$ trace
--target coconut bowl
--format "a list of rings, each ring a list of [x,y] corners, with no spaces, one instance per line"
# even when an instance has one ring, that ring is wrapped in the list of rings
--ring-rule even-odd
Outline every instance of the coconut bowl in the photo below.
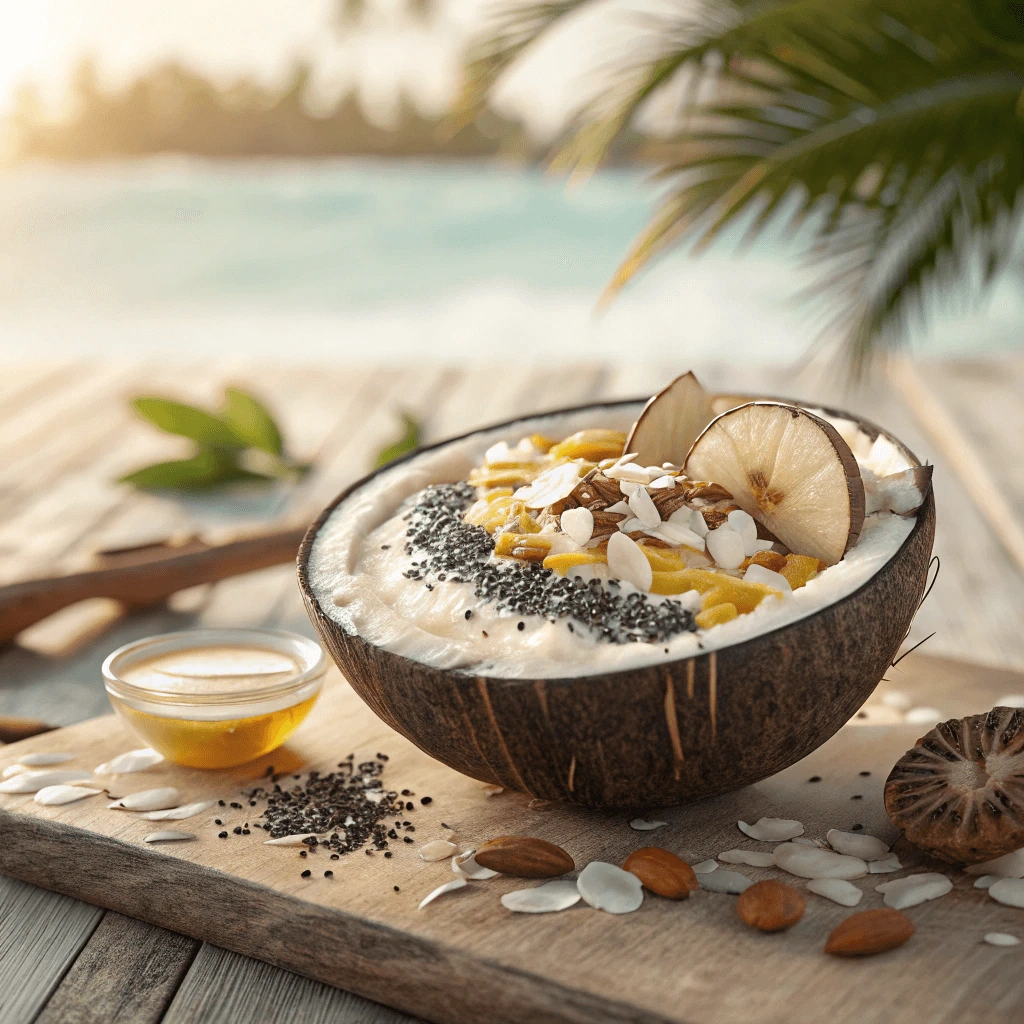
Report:
[[[310,559],[318,533],[337,508],[393,463],[349,487],[327,507],[307,533],[298,555],[298,578],[308,613],[322,641],[356,692],[383,721],[434,758],[470,777],[539,798],[598,808],[666,806],[710,797],[760,781],[800,760],[833,736],[867,699],[889,667],[909,629],[925,590],[935,526],[934,498],[930,491],[905,542],[875,575],[851,594],[797,621],[717,651],[626,670],[562,678],[499,678],[435,668],[376,646],[343,627],[322,608],[311,583]],[[536,416],[485,428],[407,456],[404,461],[502,427],[511,441],[535,428]],[[592,404],[547,414],[560,417],[592,409],[596,424],[602,415],[641,411],[643,401]],[[898,445],[916,466],[920,461],[892,435],[846,412],[827,409],[828,414],[853,419],[872,439],[881,433]]]

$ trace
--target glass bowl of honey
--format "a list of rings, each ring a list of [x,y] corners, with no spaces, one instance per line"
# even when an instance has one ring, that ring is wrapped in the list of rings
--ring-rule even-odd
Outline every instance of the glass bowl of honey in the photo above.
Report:
[[[226,768],[252,761],[282,745],[309,713],[320,691],[327,661],[320,645],[302,635],[270,629],[208,629],[170,633],[142,639],[121,647],[108,656],[102,666],[105,688],[114,710],[140,738],[171,761],[184,766],[209,769]]]

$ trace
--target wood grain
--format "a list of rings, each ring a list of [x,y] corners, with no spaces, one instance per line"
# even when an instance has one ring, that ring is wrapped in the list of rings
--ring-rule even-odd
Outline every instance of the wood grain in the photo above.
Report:
[[[34,1024],[158,1024],[201,945],[197,941],[108,911],[59,987],[36,1020]]]
[[[391,860],[352,854],[336,863],[261,844],[258,834],[219,840],[210,819],[188,823],[200,840],[154,850],[139,841],[153,825],[89,801],[63,808],[43,808],[24,797],[0,797],[0,869],[348,990],[429,1020],[449,1022],[666,1022],[704,1024],[845,1022],[888,1024],[892,1005],[914,1007],[914,1018],[934,1024],[1012,1021],[1024,994],[1024,974],[1014,968],[1016,953],[980,943],[986,930],[1022,932],[1021,912],[997,905],[959,874],[952,894],[909,911],[918,933],[904,948],[870,962],[840,963],[821,954],[824,937],[849,911],[814,896],[802,921],[783,937],[752,934],[738,922],[731,897],[701,891],[682,904],[649,897],[637,914],[617,918],[580,906],[558,916],[510,915],[499,906],[498,896],[525,883],[501,877],[463,889],[417,912],[421,896],[451,876],[447,863],[425,865],[415,856],[418,844],[446,834],[473,843],[501,834],[533,834],[563,846],[581,866],[596,858],[619,863],[635,848],[656,842],[694,862],[733,847],[766,848],[744,838],[734,823],[772,814],[802,820],[809,836],[856,825],[891,842],[896,836],[884,813],[880,795],[887,770],[920,733],[919,727],[892,724],[895,714],[877,701],[815,754],[765,782],[702,804],[656,812],[668,824],[654,834],[631,831],[627,815],[538,805],[511,794],[489,799],[477,784],[438,764],[382,725],[337,677],[286,752],[305,766],[328,767],[351,749],[359,756],[387,752],[386,784],[434,798],[414,812],[417,844],[399,844]],[[953,716],[985,709],[1020,677],[912,656],[898,685]],[[134,742],[109,718],[38,737],[2,751],[0,766],[28,749],[78,749],[86,767]],[[239,775],[196,772],[161,765],[127,781],[133,789],[173,781],[187,798],[239,793]],[[855,883],[866,891],[862,908],[880,905],[873,876]],[[221,819],[230,825],[254,812],[246,808]],[[772,876],[771,870],[739,869],[753,879]],[[307,863],[317,871],[311,880],[299,877]],[[321,877],[329,863],[337,878]]]

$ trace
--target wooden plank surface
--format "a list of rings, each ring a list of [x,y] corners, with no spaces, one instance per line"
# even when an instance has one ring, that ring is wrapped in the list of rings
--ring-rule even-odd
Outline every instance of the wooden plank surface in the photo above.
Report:
[[[736,846],[766,849],[743,838],[734,823],[767,815],[796,817],[813,837],[858,824],[890,841],[895,838],[879,798],[888,768],[919,734],[921,727],[891,724],[892,713],[878,703],[807,760],[765,782],[713,801],[657,812],[668,824],[655,835],[630,830],[627,815],[533,805],[516,795],[487,798],[478,784],[438,765],[379,723],[338,679],[287,748],[306,767],[327,767],[353,748],[357,758],[382,750],[390,756],[385,784],[433,796],[433,804],[416,810],[416,844],[399,844],[392,859],[351,855],[336,863],[261,844],[260,834],[218,840],[218,827],[205,817],[189,823],[199,840],[155,849],[140,842],[153,825],[94,801],[44,809],[27,797],[2,797],[0,869],[165,927],[175,929],[436,1021],[711,1022],[887,1022],[892,1004],[912,1006],[929,1022],[1009,1021],[1024,996],[1024,974],[1011,967],[1016,953],[982,945],[984,931],[1022,931],[1022,912],[998,905],[956,872],[954,893],[909,911],[918,930],[912,942],[888,956],[851,965],[822,955],[825,934],[850,911],[814,897],[801,924],[784,936],[755,935],[737,921],[729,896],[701,892],[682,905],[649,897],[640,912],[621,919],[581,906],[557,916],[510,915],[499,906],[498,894],[525,884],[505,877],[479,883],[417,911],[421,896],[452,875],[447,863],[427,865],[416,858],[417,844],[442,835],[441,821],[453,826],[459,839],[474,843],[498,834],[535,834],[563,845],[582,865],[595,858],[621,863],[630,850],[655,841],[695,862]],[[921,658],[909,660],[898,685],[950,715],[983,710],[1010,688],[1021,689],[1020,676]],[[104,718],[24,742],[3,752],[0,766],[27,749],[75,749],[86,767],[126,748],[133,741],[117,724]],[[237,774],[197,772],[161,765],[127,781],[132,789],[174,781],[186,798],[229,796],[243,788]],[[862,910],[881,904],[868,876]],[[255,812],[217,812],[228,825]],[[752,878],[768,877],[771,870],[739,869]],[[299,876],[306,865],[317,870],[310,880]],[[322,878],[328,864],[338,878]]]

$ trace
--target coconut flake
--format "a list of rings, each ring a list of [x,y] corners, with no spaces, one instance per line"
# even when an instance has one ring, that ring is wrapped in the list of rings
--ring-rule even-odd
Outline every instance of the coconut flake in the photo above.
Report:
[[[999,876],[995,875],[984,875],[977,878],[974,883],[973,887],[977,889],[984,890],[990,889],[992,885],[999,880]]]
[[[658,511],[645,487],[641,486],[628,498],[628,505],[635,516],[649,529],[656,529],[661,523],[661,518]]]
[[[943,720],[943,715],[941,711],[932,707],[921,706],[911,708],[905,713],[904,720],[907,724],[924,725],[932,726]]]
[[[701,888],[708,891],[739,895],[753,884],[752,880],[737,872],[729,871],[720,868],[712,872],[699,874],[698,881]]]
[[[718,854],[718,861],[733,864],[742,864],[757,867],[769,867],[774,865],[773,853],[752,851],[739,849],[732,849]]]
[[[655,535],[674,545],[684,545],[704,552],[705,544],[703,537],[699,536],[686,526],[669,522],[664,522],[654,531]]]
[[[888,856],[879,860],[868,862],[868,870],[869,874],[889,873],[901,870],[902,865],[896,854],[889,854]]]
[[[661,475],[653,479],[648,486],[653,489],[673,489],[676,485],[676,480],[673,476],[667,475]]]
[[[714,859],[707,859],[691,866],[695,874],[707,874],[715,871],[718,867],[717,861]]]
[[[96,775],[111,775],[132,773],[144,770],[163,761],[164,756],[151,748],[140,748],[117,756],[110,761],[99,765],[95,770]]]
[[[649,592],[653,581],[653,576],[651,564],[636,543],[623,533],[613,533],[609,538],[607,552],[607,564],[612,577],[630,583],[640,591]]]
[[[1019,945],[1021,940],[1012,934],[996,932],[985,933],[984,942],[993,946],[1008,947]]]
[[[949,878],[940,873],[926,872],[912,875],[876,886],[876,891],[882,893],[885,905],[894,909],[900,910],[915,906],[921,903],[938,898],[948,893],[954,887]],[[1024,890],[1021,898],[1024,900]],[[1024,906],[1024,901],[1019,905]]]
[[[87,797],[97,795],[103,791],[99,789],[92,789],[81,786],[63,785],[51,785],[38,790],[35,794],[34,801],[42,805],[51,806],[62,805],[78,801]]]
[[[1004,905],[1019,908],[1024,908],[1024,879],[1014,878],[1001,878],[989,887],[988,892],[993,899]]]
[[[857,857],[868,862],[885,860],[889,854],[889,847],[881,840],[867,833],[854,833],[831,829],[826,833],[826,839],[833,850],[841,854]]]
[[[742,820],[737,823],[739,829],[749,837],[759,841],[768,842],[778,842],[788,840],[804,834],[804,826],[799,821],[787,819],[762,817],[755,824],[751,825]]]
[[[751,563],[745,572],[743,577],[744,581],[761,584],[772,588],[784,594],[792,593],[792,588],[788,580],[782,574],[769,569],[756,563]]]
[[[730,526],[741,538],[744,549],[744,554],[748,557],[756,553],[757,533],[757,526],[755,520],[746,512],[739,508],[728,513],[727,520]]]
[[[191,803],[162,810],[157,810],[147,813],[143,817],[148,820],[183,820],[200,813],[214,805],[215,801],[210,800]]]
[[[690,511],[690,528],[699,536],[706,539],[707,535],[710,531],[706,521],[703,515],[699,509],[695,508]]]
[[[163,830],[149,834],[142,840],[146,843],[166,842],[192,840],[197,838],[196,834],[177,830]]]
[[[575,881],[564,879],[557,879],[535,887],[517,890],[502,895],[501,904],[510,911],[522,913],[545,913],[561,911],[570,908],[582,898]]]
[[[724,524],[718,528],[709,532],[705,539],[707,550],[718,566],[728,569],[738,569],[745,557],[743,541],[739,534],[728,525]]]
[[[302,833],[300,834],[293,834],[264,841],[264,845],[293,846],[301,846],[305,845],[305,840],[312,837],[319,835],[315,833]]]
[[[579,483],[579,463],[571,462],[550,469],[541,474],[530,484],[517,490],[514,498],[522,501],[530,508],[544,508],[568,496]]]
[[[774,849],[774,862],[776,866],[787,872],[801,877],[813,879],[822,878],[852,879],[862,877],[868,873],[867,864],[862,859],[843,855],[822,849],[814,849],[792,843],[784,843]]]
[[[76,755],[66,752],[40,752],[26,754],[20,757],[19,763],[27,768],[35,768],[64,763],[73,759]],[[4,770],[4,776],[15,773],[9,768]]]
[[[177,807],[180,799],[180,792],[175,787],[162,787],[145,790],[131,794],[108,804],[108,808],[144,811],[150,811]]]
[[[418,853],[421,860],[432,863],[441,861],[449,858],[457,853],[458,848],[455,844],[445,840],[434,840],[421,847]]]
[[[637,818],[628,822],[631,828],[638,831],[650,831],[661,827],[667,825],[667,822],[654,820],[648,820]]]
[[[68,784],[93,779],[89,772],[79,770],[41,769],[26,771],[11,777],[0,783],[0,793],[24,794],[37,792],[42,789],[51,786]]]
[[[607,508],[605,512],[613,514],[632,515],[630,507],[626,501],[620,500]]]
[[[857,906],[863,897],[863,892],[847,880],[836,878],[817,878],[808,882],[807,887],[809,891],[846,907]]]
[[[452,873],[474,880],[486,880],[497,876],[498,872],[478,864],[475,859],[476,849],[471,849],[452,857],[451,862]]]
[[[430,892],[420,903],[418,907],[421,910],[430,903],[442,895],[464,887],[468,885],[468,879],[460,876],[449,881],[439,886]]]
[[[965,870],[968,874],[977,875],[994,875],[999,877],[1020,878],[1024,877],[1024,848],[985,862],[968,865]]]
[[[592,861],[581,871],[577,883],[578,890],[584,901],[593,907],[614,914],[623,914],[638,910],[643,901],[642,884],[637,876],[609,863],[598,861]]]
[[[645,485],[650,481],[651,477],[650,473],[647,469],[631,462],[611,467],[604,471],[605,477],[620,481],[620,488],[623,483],[629,483]]]
[[[588,508],[582,506],[576,508],[568,509],[562,513],[559,519],[559,524],[563,532],[579,545],[584,545],[589,542],[593,534],[594,518],[592,511]]]

